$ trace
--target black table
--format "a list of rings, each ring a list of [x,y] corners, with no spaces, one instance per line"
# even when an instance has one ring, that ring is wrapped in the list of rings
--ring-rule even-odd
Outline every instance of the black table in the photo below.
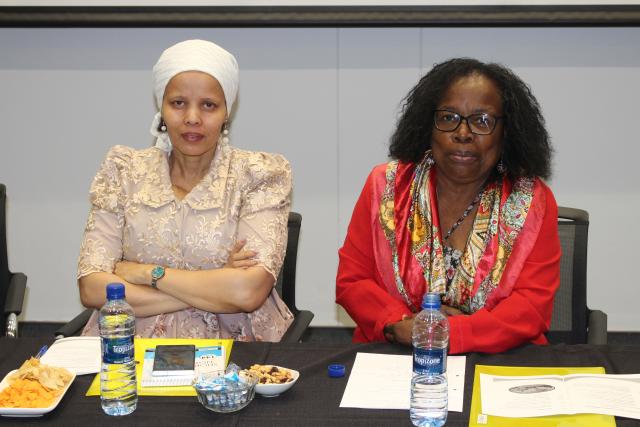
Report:
[[[133,414],[123,417],[109,417],[102,412],[98,397],[84,397],[93,375],[78,376],[56,409],[43,417],[23,419],[0,417],[0,425],[114,426],[145,426],[211,425],[216,426],[350,426],[411,426],[407,410],[380,410],[340,408],[339,404],[357,352],[396,354],[410,354],[410,348],[388,344],[371,344],[340,346],[310,343],[294,344],[272,343],[249,343],[235,342],[230,359],[243,368],[255,363],[280,365],[301,371],[301,377],[291,390],[276,398],[256,397],[248,407],[234,414],[218,414],[205,410],[194,397],[160,397],[140,396],[137,409]],[[519,366],[603,366],[607,373],[629,374],[640,372],[640,346],[605,346],[569,345],[537,346],[529,345],[497,355],[467,354],[464,405],[462,413],[449,412],[447,426],[468,426],[474,368],[476,364]],[[28,357],[35,354],[43,344],[50,344],[51,340],[40,338],[20,338],[16,340],[0,337],[0,374],[3,378],[9,371],[17,368]],[[334,379],[327,376],[327,366],[332,363],[341,363],[347,366],[347,374],[344,378]],[[617,426],[639,426],[639,420],[616,418]]]

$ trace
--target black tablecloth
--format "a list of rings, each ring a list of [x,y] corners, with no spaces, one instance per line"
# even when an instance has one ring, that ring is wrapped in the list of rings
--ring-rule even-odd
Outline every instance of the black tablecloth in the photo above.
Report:
[[[165,426],[189,425],[238,426],[411,426],[407,410],[375,410],[338,407],[357,352],[396,354],[410,354],[410,348],[388,344],[371,344],[340,346],[310,343],[294,344],[272,343],[246,343],[238,342],[233,345],[231,360],[243,368],[255,363],[280,365],[301,371],[300,378],[293,388],[283,395],[273,398],[256,397],[248,407],[234,414],[218,414],[205,410],[194,397],[160,397],[140,396],[137,409],[133,414],[123,417],[109,417],[102,412],[98,397],[84,397],[93,375],[78,376],[57,408],[49,414],[39,418],[23,419],[0,417],[0,425],[50,425],[69,426],[73,425],[96,426],[106,425]],[[640,347],[568,345],[536,346],[529,345],[499,355],[467,354],[464,404],[462,413],[449,412],[447,426],[466,426],[468,422],[475,364],[518,366],[603,366],[607,373],[629,374],[640,373]],[[50,344],[50,340],[39,338],[22,338],[15,340],[0,337],[0,373],[2,377],[17,367],[30,356],[35,354],[43,344]],[[336,379],[327,377],[327,366],[332,363],[342,363],[348,368],[345,377]],[[640,421],[617,417],[617,426],[639,426]]]

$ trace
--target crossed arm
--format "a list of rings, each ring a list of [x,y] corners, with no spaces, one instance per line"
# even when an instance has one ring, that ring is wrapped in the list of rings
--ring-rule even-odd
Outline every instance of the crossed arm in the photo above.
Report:
[[[193,271],[167,268],[164,277],[157,282],[157,290],[151,287],[151,271],[155,265],[123,261],[117,263],[113,273],[101,272],[92,273],[79,279],[80,297],[84,306],[99,309],[105,302],[105,285],[112,282],[121,282],[125,284],[127,300],[139,317],[144,317],[177,311],[190,307],[194,307],[208,312],[223,313],[252,312],[261,306],[271,291],[275,279],[267,270],[257,264],[254,251],[243,251],[244,242],[239,242],[233,249],[228,262],[223,268]]]
[[[147,172],[146,167],[156,167],[155,154],[117,146],[110,151],[93,181],[90,193],[92,205],[83,240],[78,271],[81,301],[86,307],[99,308],[105,303],[105,285],[113,281],[124,282],[127,299],[139,317],[168,313],[191,307],[214,313],[253,312],[262,305],[272,290],[275,279],[277,251],[283,250],[281,242],[286,242],[286,220],[291,198],[291,172],[289,163],[281,156],[264,153],[239,151],[231,153],[230,168],[224,172],[233,177],[234,189],[220,188],[225,199],[223,205],[238,204],[238,223],[235,230],[235,238],[255,238],[254,247],[261,251],[259,255],[242,249],[244,243],[239,241],[232,250],[226,266],[196,271],[167,268],[164,277],[157,282],[157,290],[151,287],[151,271],[155,265],[123,261],[123,245],[126,226],[134,227],[134,216],[145,215],[136,209],[129,211],[131,223],[127,223],[125,207],[142,198],[141,181],[131,178]],[[162,216],[170,216],[171,206],[162,205],[166,212],[157,212],[150,221],[163,221]],[[159,259],[150,257],[134,257],[140,260]],[[161,238],[146,243],[155,244]],[[143,220],[139,227],[147,226]]]

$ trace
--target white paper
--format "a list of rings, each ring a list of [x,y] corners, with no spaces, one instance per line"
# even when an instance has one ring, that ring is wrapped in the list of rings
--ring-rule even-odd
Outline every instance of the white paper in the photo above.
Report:
[[[40,359],[42,363],[65,368],[79,375],[99,373],[101,365],[101,346],[100,337],[69,337],[59,339],[54,342]]]
[[[509,417],[534,417],[551,415],[588,413],[609,415],[640,419],[640,375],[573,374],[564,376],[558,375],[523,376],[499,376],[480,374],[482,414]]]
[[[340,407],[349,407],[373,409],[401,409],[408,410],[410,406],[410,392],[412,373],[412,356],[369,353],[357,353],[343,396]],[[450,412],[462,412],[464,391],[464,383],[466,356],[448,356],[447,361],[448,395],[448,407]]]

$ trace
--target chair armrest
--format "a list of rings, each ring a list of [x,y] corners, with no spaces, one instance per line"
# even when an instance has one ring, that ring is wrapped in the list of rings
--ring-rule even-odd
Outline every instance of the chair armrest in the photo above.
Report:
[[[605,345],[607,344],[607,315],[603,311],[599,310],[589,310],[588,319],[588,335],[587,342],[588,344]]]
[[[11,313],[18,315],[21,313],[23,306],[25,292],[26,288],[27,276],[22,273],[13,273],[9,281],[9,285],[4,310],[4,314],[7,315]]]
[[[300,310],[294,318],[293,322],[282,337],[281,342],[294,343],[300,342],[302,338],[304,333],[309,325],[314,316],[313,312],[306,310]]]
[[[18,336],[19,323],[17,317],[22,311],[26,286],[27,277],[22,273],[14,273],[10,276],[4,310],[4,315],[7,319],[4,329],[6,336],[14,338]]]
[[[77,335],[86,324],[91,316],[94,310],[92,309],[86,309],[74,318],[69,322],[54,332],[55,339],[71,336]]]

